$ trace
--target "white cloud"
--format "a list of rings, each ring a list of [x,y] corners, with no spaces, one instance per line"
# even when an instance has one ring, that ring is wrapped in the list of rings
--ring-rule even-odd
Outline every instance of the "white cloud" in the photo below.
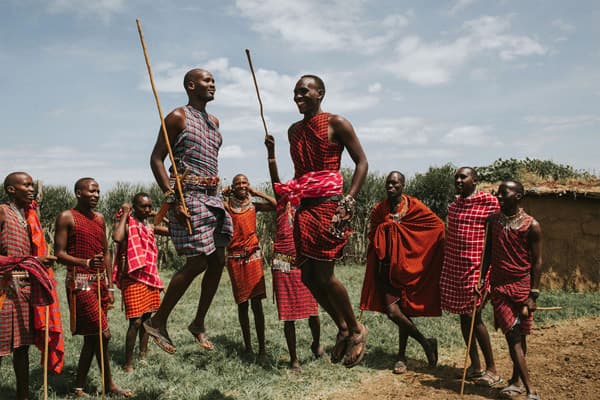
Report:
[[[565,33],[571,33],[575,31],[575,26],[563,20],[559,19],[556,19],[551,22],[552,26],[556,28]]]
[[[454,15],[465,8],[474,3],[477,0],[457,0],[454,5],[450,8],[448,12],[450,15]]]
[[[49,0],[46,6],[48,12],[56,14],[66,13],[67,14],[74,14],[82,16],[96,16],[106,21],[110,20],[111,15],[121,11],[125,4],[125,0],[53,0]]]
[[[356,128],[357,132],[361,140],[379,143],[395,143],[411,145],[424,145],[428,144],[435,131],[439,130],[439,127],[419,117],[403,117],[399,118],[385,118],[373,120]]]
[[[397,31],[409,24],[409,17],[401,14],[389,14],[383,20],[367,19],[368,11],[367,3],[363,0],[332,0],[324,2],[319,0],[307,0],[303,1],[287,0],[236,0],[236,7],[242,16],[250,20],[251,24],[251,29],[269,38],[275,37],[307,51],[327,51],[334,50],[353,51],[365,54],[373,53],[383,48],[397,35]]]
[[[227,145],[229,146],[224,146],[220,149],[219,153],[219,157],[225,159],[232,159],[230,158],[239,159],[244,158],[247,156],[246,155],[242,149],[242,147],[238,145]]]
[[[475,147],[494,146],[499,146],[503,144],[500,141],[486,133],[490,131],[490,126],[483,126],[465,125],[453,128],[441,138],[441,142],[447,144],[455,146],[471,146]]]
[[[397,56],[396,60],[383,66],[399,78],[407,80],[413,83],[426,86],[447,83],[470,59],[490,53],[495,54],[503,60],[509,61],[521,56],[542,55],[548,51],[539,42],[528,36],[513,35],[508,32],[510,28],[510,22],[508,18],[486,16],[473,20],[465,22],[461,30],[461,35],[452,41],[427,43],[417,36],[408,36],[401,40],[395,50]]]
[[[540,126],[545,131],[550,131],[566,129],[570,129],[592,125],[600,124],[600,116],[596,115],[583,115],[561,116],[551,115],[553,116],[541,115],[533,115],[524,117],[527,123]]]
[[[376,82],[374,83],[369,85],[368,88],[368,92],[371,93],[377,93],[381,91],[382,89],[382,85],[380,82]]]

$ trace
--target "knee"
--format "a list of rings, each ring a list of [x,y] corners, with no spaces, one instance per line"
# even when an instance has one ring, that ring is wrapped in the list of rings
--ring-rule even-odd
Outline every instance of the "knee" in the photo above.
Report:
[[[509,346],[513,348],[521,344],[521,339],[522,337],[519,331],[519,325],[517,324],[507,332],[506,331],[505,337]]]
[[[254,313],[262,313],[262,299],[260,298],[254,298],[252,299],[251,300],[251,306]]]
[[[238,306],[238,312],[247,313],[248,309],[249,306],[248,301],[244,301],[246,302],[239,303]]]
[[[130,324],[130,328],[137,330],[141,327],[142,323],[142,318],[133,318],[129,320]]]

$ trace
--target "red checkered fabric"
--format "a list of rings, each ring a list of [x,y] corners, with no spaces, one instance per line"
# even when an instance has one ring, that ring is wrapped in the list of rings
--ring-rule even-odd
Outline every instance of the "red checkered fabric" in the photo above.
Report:
[[[72,208],[71,213],[74,220],[74,228],[69,232],[66,249],[69,255],[79,258],[89,259],[96,255],[104,252],[105,236],[105,226],[104,221],[100,214],[95,212],[89,217]],[[98,335],[99,322],[98,287],[96,279],[88,281],[88,290],[76,290],[73,283],[69,277],[73,274],[67,274],[67,292],[70,312],[75,314],[75,328],[72,335]],[[101,305],[100,309],[102,321],[102,331],[108,331],[107,313],[108,305],[108,287],[105,279],[101,279],[100,285],[101,291]],[[69,268],[70,272],[74,270],[85,273],[97,273],[95,269],[78,266]],[[74,310],[72,296],[76,296],[74,300],[75,306]],[[101,267],[100,271],[105,270]]]
[[[4,225],[0,233],[0,254],[12,256],[27,256],[32,254],[31,247],[31,237],[27,227],[25,227],[21,224],[21,220],[15,211],[7,204],[0,204],[0,208],[3,210],[5,217]]]
[[[130,215],[128,218],[127,239],[126,262],[127,271],[123,271],[129,278],[155,288],[162,289],[164,286],[158,272],[157,260],[158,258],[158,248],[155,240],[154,229],[139,221]],[[115,278],[123,274],[119,271],[121,268],[121,257],[115,256],[113,259],[113,282],[118,280]]]
[[[467,198],[457,197],[450,205],[448,209],[447,226],[447,232],[444,259],[440,281],[441,301],[442,309],[457,314],[470,314],[473,307],[474,294],[473,289],[478,285],[481,257],[483,250],[485,238],[485,223],[488,216],[499,210],[499,204],[496,198],[491,194],[482,192],[477,192]]]
[[[160,288],[152,287],[138,281],[129,279],[123,279],[121,282],[121,288],[123,301],[125,308],[126,319],[138,318],[147,313],[152,313],[158,310],[160,303]]]
[[[302,281],[301,276],[301,269],[293,268],[286,272],[279,270],[273,270],[273,284],[277,305],[279,319],[283,321],[290,321],[297,320],[319,315],[317,302],[309,290]]]
[[[236,212],[230,207],[226,205],[233,222],[233,237],[230,243],[227,247],[227,268],[230,278],[234,297],[237,304],[244,302],[252,298],[266,298],[266,291],[263,267],[263,260],[259,248],[259,240],[256,234],[256,211],[253,205],[241,212]]]
[[[290,129],[290,151],[295,171],[295,179],[299,179],[305,174],[316,171],[340,171],[341,157],[344,148],[342,144],[335,142],[330,142],[328,135],[329,113],[320,113],[306,121],[302,120],[294,124]],[[342,257],[343,250],[348,240],[348,236],[337,238],[330,233],[331,221],[337,207],[337,203],[332,201],[325,201],[320,204],[302,207],[297,211],[294,230],[294,236],[297,250],[299,257],[306,257],[319,260],[331,261]],[[339,192],[334,194],[342,194],[342,187]]]
[[[490,218],[489,224],[491,231],[492,246],[490,272],[489,278],[491,287],[491,300],[494,310],[495,325],[505,333],[515,325],[518,319],[521,334],[530,334],[533,323],[533,314],[531,313],[525,318],[520,315],[521,308],[529,296],[531,285],[531,261],[529,252],[528,237],[529,229],[533,218],[525,213],[523,223],[518,230],[505,227],[499,223],[500,212]]]
[[[274,183],[274,188],[275,192],[280,198],[278,205],[282,205],[289,201],[295,208],[299,205],[302,198],[309,198],[328,197],[342,193],[343,187],[343,177],[339,171],[330,171],[325,170],[321,171],[315,171],[309,172],[296,179],[283,183]]]
[[[295,219],[296,208],[292,206],[290,202],[285,202],[278,198],[277,209],[275,238],[273,245],[273,249],[275,253],[279,253],[288,256],[296,257],[296,252],[293,235],[294,217]]]
[[[179,224],[172,211],[169,214],[169,230],[174,245],[179,255],[189,257],[204,254],[211,254],[216,250],[217,244],[221,246],[230,240],[232,235],[232,223],[230,217],[225,211],[221,198],[207,195],[199,186],[191,187],[187,185],[184,194],[187,209],[191,217],[192,235],[188,233],[186,224]],[[186,127],[178,136],[173,145],[173,151],[177,164],[178,172],[188,171],[191,175],[207,177],[214,177],[218,175],[218,153],[222,143],[222,137],[217,128],[205,112],[197,110],[188,105],[184,109],[186,117]]]

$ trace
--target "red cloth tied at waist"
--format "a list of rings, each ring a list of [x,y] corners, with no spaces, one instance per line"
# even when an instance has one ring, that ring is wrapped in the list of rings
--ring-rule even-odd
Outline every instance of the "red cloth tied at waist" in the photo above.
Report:
[[[297,178],[284,183],[275,183],[274,188],[275,192],[280,198],[277,205],[278,209],[284,207],[288,200],[292,206],[297,207],[303,198],[310,198],[327,197],[343,193],[343,178],[340,171],[324,170],[322,171],[311,171]]]

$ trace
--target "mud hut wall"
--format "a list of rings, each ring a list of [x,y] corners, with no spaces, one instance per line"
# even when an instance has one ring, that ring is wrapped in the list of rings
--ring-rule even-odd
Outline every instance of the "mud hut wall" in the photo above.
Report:
[[[543,264],[542,287],[550,289],[560,289],[580,291],[600,291],[600,200],[583,198],[565,198],[550,196],[526,196],[523,201],[523,208],[538,220],[543,230]]]

